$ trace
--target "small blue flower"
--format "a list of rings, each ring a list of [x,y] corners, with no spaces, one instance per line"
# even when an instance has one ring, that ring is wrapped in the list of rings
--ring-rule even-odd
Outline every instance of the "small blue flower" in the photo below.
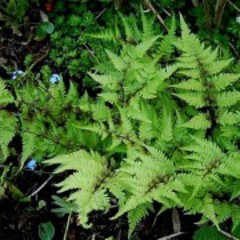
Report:
[[[17,70],[13,72],[11,76],[12,81],[13,80],[17,79],[18,76],[23,74],[24,72],[21,70]]]
[[[34,171],[36,169],[37,165],[37,164],[36,160],[32,159],[31,160],[30,159],[26,165],[26,168],[32,171]]]
[[[60,75],[55,73],[56,74],[53,74],[51,75],[49,80],[51,84],[53,84],[58,83],[61,79]]]

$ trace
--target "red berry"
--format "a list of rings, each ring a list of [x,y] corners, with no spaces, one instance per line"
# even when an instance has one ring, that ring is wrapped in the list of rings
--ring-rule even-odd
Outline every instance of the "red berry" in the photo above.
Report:
[[[51,3],[46,3],[45,6],[45,8],[47,12],[51,12],[53,7]]]

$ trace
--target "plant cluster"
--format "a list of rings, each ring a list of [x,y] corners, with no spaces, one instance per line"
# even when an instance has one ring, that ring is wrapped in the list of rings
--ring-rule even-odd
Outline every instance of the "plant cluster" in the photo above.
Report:
[[[33,158],[40,164],[42,159],[52,157],[58,154],[63,153],[71,152],[86,144],[93,147],[97,143],[97,139],[83,133],[75,127],[81,117],[78,106],[80,101],[78,92],[76,87],[72,82],[67,88],[61,78],[59,82],[54,83],[50,77],[52,73],[48,67],[43,67],[40,73],[36,75],[29,71],[27,71],[17,76],[17,78],[9,80],[0,80],[1,111],[0,112],[0,150],[1,162],[8,171],[8,163],[9,159],[18,159],[14,164],[16,167],[15,175],[24,165],[25,161]],[[4,178],[11,178],[13,173],[8,176],[4,176]]]
[[[213,1],[191,1],[190,11],[187,1],[161,0],[141,0],[139,9],[139,1],[109,0],[102,0],[95,4],[91,1],[86,0],[78,2],[50,1],[47,9],[41,9],[28,41],[49,42],[50,49],[42,56],[26,55],[24,63],[26,70],[14,70],[11,79],[0,78],[0,199],[8,188],[16,200],[29,201],[31,194],[27,197],[12,183],[12,179],[23,169],[34,172],[38,166],[52,170],[52,165],[58,165],[53,174],[60,175],[58,196],[53,196],[54,203],[58,207],[52,211],[62,216],[68,214],[67,230],[72,214],[76,214],[81,225],[86,228],[92,227],[90,214],[100,211],[112,215],[112,220],[127,216],[129,226],[128,235],[130,239],[138,224],[148,215],[159,207],[159,214],[169,209],[177,208],[186,213],[201,216],[199,224],[203,224],[193,236],[194,240],[211,239],[225,239],[232,235],[240,238],[240,213],[239,198],[240,170],[239,153],[240,131],[240,111],[239,67],[225,50],[231,49],[234,54],[238,56],[239,45],[236,41],[240,25],[236,19],[236,5],[230,1],[221,0]],[[35,3],[39,7],[39,1],[11,1],[5,1],[0,8],[0,19],[4,24],[3,29],[11,26],[13,34],[20,35],[24,25],[30,27],[26,14]],[[56,232],[51,221],[39,225],[39,237],[52,239]],[[192,33],[185,21],[196,18],[195,23],[191,26],[198,34]],[[179,20],[173,13],[174,9],[183,10]],[[39,63],[46,58],[46,65],[38,67]],[[172,16],[164,22],[161,17]],[[220,23],[226,20],[228,27]],[[210,48],[211,43],[219,48]],[[34,66],[38,73],[32,72]]]

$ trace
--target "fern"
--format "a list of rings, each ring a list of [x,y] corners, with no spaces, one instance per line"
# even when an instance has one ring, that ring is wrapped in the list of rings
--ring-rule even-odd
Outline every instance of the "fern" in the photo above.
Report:
[[[9,154],[9,150],[8,146],[9,144],[12,140],[16,133],[17,129],[17,120],[15,116],[11,113],[2,110],[0,113],[0,145],[2,152],[3,156],[3,160],[5,160],[8,158]],[[6,120],[7,118],[7,122]]]
[[[64,182],[59,184],[60,192],[65,192],[71,190],[75,191],[70,195],[69,200],[75,202],[77,206],[78,211],[81,222],[85,227],[88,227],[87,217],[88,213],[94,210],[104,210],[109,207],[109,198],[107,194],[106,189],[102,187],[107,184],[108,181],[111,181],[111,171],[108,167],[108,164],[106,159],[93,152],[89,153],[83,151],[76,152],[70,155],[58,157],[51,159],[51,164],[57,164],[61,163],[62,165],[55,171],[58,173],[68,170],[72,170],[75,172],[67,178]],[[63,165],[63,160],[65,162]]]
[[[79,109],[83,112],[83,118],[74,126],[83,134],[93,134],[98,140],[100,146],[93,152],[91,145],[86,145],[78,152],[61,156],[47,160],[47,164],[59,164],[56,173],[61,173],[71,169],[70,176],[59,183],[60,191],[69,193],[68,200],[79,206],[75,210],[84,226],[88,226],[88,215],[95,210],[109,211],[112,198],[118,203],[118,211],[111,219],[116,219],[127,213],[129,225],[129,239],[137,225],[150,211],[154,203],[158,203],[163,209],[178,207],[191,214],[202,214],[201,223],[212,222],[219,230],[222,223],[229,220],[233,221],[233,227],[237,226],[240,221],[238,216],[239,206],[232,200],[237,198],[240,193],[237,187],[240,180],[239,150],[237,145],[240,134],[238,127],[239,119],[239,94],[237,83],[240,75],[227,72],[227,68],[232,60],[218,58],[218,51],[205,47],[189,29],[181,17],[181,37],[175,37],[175,21],[168,36],[162,36],[155,33],[152,22],[142,13],[141,17],[142,29],[138,27],[137,21],[121,15],[124,32],[116,52],[110,50],[106,51],[109,59],[106,68],[89,72],[89,76],[97,82],[100,92],[96,98],[92,98],[85,94],[78,102]],[[178,50],[178,56],[175,63],[171,64],[167,61],[174,52]],[[65,98],[61,97],[58,101]]]

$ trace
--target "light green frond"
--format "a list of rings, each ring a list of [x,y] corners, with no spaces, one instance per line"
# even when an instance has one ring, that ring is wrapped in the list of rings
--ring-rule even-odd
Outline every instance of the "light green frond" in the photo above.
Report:
[[[217,118],[218,123],[224,126],[230,126],[236,124],[240,122],[240,112],[236,112],[224,111],[225,112],[220,112],[219,115],[218,120]]]
[[[204,90],[204,87],[202,83],[197,80],[193,79],[189,79],[191,80],[184,81],[177,84],[172,85],[170,86],[175,88],[189,90],[200,91]]]
[[[113,64],[116,70],[117,69],[119,71],[123,71],[126,67],[126,65],[123,59],[114,53],[108,50],[106,50],[107,54],[109,58]]]
[[[240,77],[240,75],[238,74],[222,73],[223,74],[216,75],[210,78],[212,79],[208,80],[213,83],[217,90],[220,91],[225,89],[229,86],[236,82]]]
[[[188,103],[188,104],[197,108],[200,108],[205,106],[205,103],[204,98],[202,93],[194,92],[190,92],[188,93],[184,93],[172,94],[174,95]]]
[[[209,120],[207,115],[202,113],[201,113],[197,115],[191,119],[187,122],[182,125],[183,127],[197,129],[201,129],[205,130],[211,126],[211,122]]]
[[[236,91],[232,91],[231,93],[230,91],[228,92],[218,93],[216,100],[217,100],[217,105],[220,107],[229,107],[234,105],[240,101],[240,92]]]
[[[7,90],[4,82],[0,79],[0,105],[5,105],[13,102],[14,100],[14,99],[11,93]]]
[[[142,31],[143,31],[142,36],[143,41],[145,41],[152,37],[154,34],[153,28],[154,24],[154,18],[152,18],[145,13],[144,12],[142,8],[141,9],[141,15]]]
[[[26,132],[23,132],[22,135],[22,144],[23,150],[21,160],[22,165],[34,152],[36,145],[36,136],[34,134]]]
[[[135,209],[134,209],[129,212],[128,213],[128,217],[129,227],[128,236],[130,239],[130,237],[134,231],[134,230],[139,222],[145,217],[148,215],[148,209],[149,209],[151,205],[147,203],[148,204],[144,204],[140,205]]]
[[[1,110],[0,113],[0,144],[1,150],[3,154],[4,158],[5,161],[9,155],[9,148],[8,146],[9,144],[12,140],[16,133],[17,127],[17,120],[13,114],[6,112],[8,111]],[[7,118],[7,122],[6,120]]]
[[[136,51],[136,55],[141,58],[142,57],[143,57],[148,50],[152,47],[159,37],[160,36],[156,36],[152,37],[149,39],[143,42],[142,42],[136,46],[135,51]]]
[[[130,41],[134,39],[134,32],[133,28],[134,28],[132,24],[131,23],[130,19],[121,14],[119,14],[120,17],[124,27],[124,30],[127,41]]]
[[[116,88],[117,83],[117,79],[116,76],[108,75],[101,75],[90,73],[89,72],[90,77],[94,80],[99,83],[103,86],[105,87],[106,86],[112,89]]]

